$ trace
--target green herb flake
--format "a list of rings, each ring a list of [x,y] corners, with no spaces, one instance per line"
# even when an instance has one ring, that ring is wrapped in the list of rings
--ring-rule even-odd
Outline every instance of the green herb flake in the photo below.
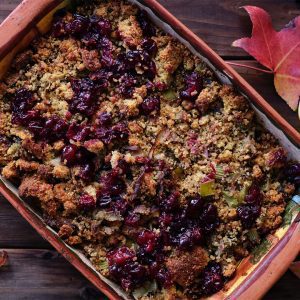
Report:
[[[257,243],[255,244],[259,243],[260,239],[259,235],[257,231],[257,229],[253,228],[254,229],[250,229],[248,233],[249,240],[253,243]]]
[[[208,181],[200,184],[199,191],[200,195],[203,197],[215,195],[215,181],[211,180],[213,181]]]
[[[228,206],[232,208],[236,208],[239,204],[239,203],[238,199],[233,196],[228,193],[230,192],[223,191],[223,195],[226,202],[227,202]]]
[[[170,101],[175,99],[177,98],[177,94],[176,91],[172,90],[168,90],[163,93],[163,98]]]
[[[101,262],[100,260],[99,265],[100,270],[108,270],[108,261],[106,260],[102,261]]]
[[[285,212],[283,219],[282,227],[289,226],[291,223],[294,215],[295,215],[300,212],[300,205],[296,202],[298,202],[297,199],[300,198],[300,196],[298,195],[297,195],[293,197],[293,199],[289,201],[286,207]],[[293,200],[294,198],[295,197],[296,200]]]
[[[155,281],[151,282],[147,281],[143,286],[134,290],[132,294],[135,299],[139,299],[143,297],[148,295],[150,293],[154,293],[157,289],[157,285]]]
[[[257,246],[253,249],[251,259],[250,257],[250,261],[253,265],[254,264],[258,263],[263,256],[269,251],[273,243],[266,238],[261,244]]]
[[[216,179],[220,179],[219,180],[223,178],[225,174],[222,166],[218,166],[218,165],[215,167],[216,171]]]

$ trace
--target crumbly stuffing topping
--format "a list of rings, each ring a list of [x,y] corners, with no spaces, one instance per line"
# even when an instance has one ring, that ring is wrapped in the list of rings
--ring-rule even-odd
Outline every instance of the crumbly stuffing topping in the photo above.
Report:
[[[92,262],[97,270],[120,285],[123,289],[141,299],[191,299],[213,294],[221,289],[228,278],[232,276],[241,258],[247,256],[263,237],[281,225],[287,199],[292,195],[299,184],[300,165],[287,161],[286,152],[271,134],[260,126],[247,100],[233,89],[218,82],[210,69],[179,42],[153,25],[145,12],[126,2],[99,0],[77,8],[76,12],[59,11],[55,15],[51,31],[33,42],[30,48],[17,56],[10,70],[0,84],[0,162],[2,175],[18,186],[20,196],[39,207],[45,221],[69,244],[81,250]]]

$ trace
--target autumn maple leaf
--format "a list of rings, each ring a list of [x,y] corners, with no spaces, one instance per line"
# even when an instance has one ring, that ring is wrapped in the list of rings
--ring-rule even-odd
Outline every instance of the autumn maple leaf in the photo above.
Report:
[[[293,110],[296,110],[298,105],[300,94],[300,15],[292,21],[284,28],[278,32],[273,29],[271,18],[269,14],[264,10],[258,7],[252,6],[244,6],[243,8],[247,11],[253,24],[252,34],[252,38],[244,38],[234,41],[232,45],[235,47],[241,47],[263,65],[274,72],[274,84],[277,92],[288,104]]]

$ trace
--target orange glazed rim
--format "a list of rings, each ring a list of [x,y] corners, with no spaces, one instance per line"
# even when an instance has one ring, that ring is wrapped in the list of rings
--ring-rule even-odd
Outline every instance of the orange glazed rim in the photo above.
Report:
[[[300,247],[300,214],[298,214],[290,226],[283,230],[280,236],[273,239],[274,244],[259,262],[251,265],[248,258],[240,266],[235,277],[227,283],[226,288],[208,299],[256,299],[262,297],[275,282],[286,270],[299,251]],[[238,89],[243,93],[278,127],[289,137],[297,148],[300,144],[300,133],[285,120],[233,69],[204,42],[155,0],[134,1],[153,11],[162,21],[171,26],[176,33],[191,44],[199,53],[208,59],[217,69],[226,74]],[[24,0],[0,26],[0,73],[8,67],[8,62],[1,64],[6,59],[11,60],[16,53],[26,46],[25,37],[32,39],[44,30],[43,26],[39,25],[42,19],[50,16],[56,6],[66,5],[67,0]],[[39,216],[30,209],[27,205],[0,180],[0,192],[36,230],[45,239],[88,279],[100,290],[111,299],[122,299],[121,292],[102,279],[96,271],[81,259],[79,255],[68,246],[53,231],[49,229]]]

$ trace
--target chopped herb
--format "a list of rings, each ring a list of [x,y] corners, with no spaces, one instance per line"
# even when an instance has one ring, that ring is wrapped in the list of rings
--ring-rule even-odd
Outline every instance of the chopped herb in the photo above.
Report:
[[[290,200],[287,205],[286,208],[285,213],[283,219],[282,227],[284,227],[290,225],[292,221],[294,215],[295,215],[300,212],[300,206],[296,201],[292,200]],[[300,197],[297,195],[293,197]]]
[[[151,282],[147,281],[143,286],[134,290],[132,294],[135,299],[139,299],[143,297],[143,296],[147,296],[148,294],[156,291],[157,289],[157,285],[155,281]]]
[[[202,197],[203,195],[203,197],[215,195],[215,181],[211,180],[213,181],[208,181],[200,184],[199,192]]]
[[[252,257],[251,255],[250,262],[253,264],[255,264],[259,262],[262,257],[266,254],[271,247],[272,245],[271,241],[270,241],[266,238],[260,245],[256,246],[252,252]]]
[[[227,203],[229,207],[236,208],[239,204],[239,203],[238,199],[233,196],[231,196],[228,192],[224,191],[223,190],[223,195],[225,200]]]
[[[216,179],[221,179],[223,178],[225,174],[224,173],[223,167],[217,165],[215,168],[216,170]]]
[[[248,233],[248,236],[250,240],[253,243],[257,243],[255,244],[259,243],[260,239],[259,235],[256,229],[254,228],[252,229],[250,229]]]
[[[167,91],[163,93],[163,98],[167,100],[173,100],[177,98],[177,94],[176,91],[172,90],[167,90]]]

